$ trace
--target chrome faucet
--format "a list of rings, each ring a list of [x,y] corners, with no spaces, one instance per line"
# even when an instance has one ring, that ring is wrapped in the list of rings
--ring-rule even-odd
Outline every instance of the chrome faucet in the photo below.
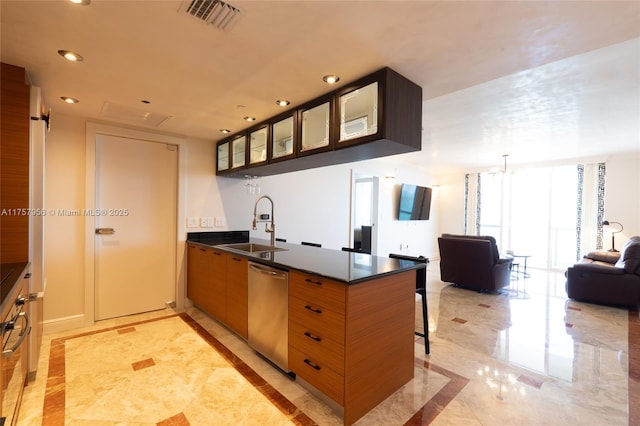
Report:
[[[261,199],[267,199],[271,204],[271,217],[270,215],[271,223],[271,228],[265,222],[265,232],[269,233],[271,234],[270,239],[270,244],[272,247],[275,246],[275,235],[274,212],[274,204],[272,199],[268,195],[263,195],[257,199],[254,205],[253,220],[252,229],[257,231],[257,205]]]

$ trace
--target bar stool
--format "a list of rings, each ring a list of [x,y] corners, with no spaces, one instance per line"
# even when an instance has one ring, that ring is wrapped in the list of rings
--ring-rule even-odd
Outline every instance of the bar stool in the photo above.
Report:
[[[428,310],[427,305],[426,282],[426,268],[421,268],[416,271],[416,293],[421,296],[424,334],[414,330],[414,334],[425,338],[425,353],[430,354],[430,345],[428,335]],[[391,253],[388,257],[403,260],[410,260],[410,261],[428,264],[429,259],[422,256],[416,257]]]

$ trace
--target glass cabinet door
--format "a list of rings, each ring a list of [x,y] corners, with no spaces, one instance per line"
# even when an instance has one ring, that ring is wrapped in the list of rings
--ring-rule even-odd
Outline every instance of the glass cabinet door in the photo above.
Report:
[[[245,166],[246,162],[246,136],[243,135],[236,138],[231,141],[231,167],[234,169],[239,168]]]
[[[340,133],[338,142],[341,142],[377,133],[378,129],[378,81],[344,94],[339,97],[339,103]]]
[[[217,149],[217,171],[225,171],[229,169],[229,142],[218,144]]]
[[[275,159],[289,156],[294,153],[294,120],[293,116],[288,117],[272,124],[272,152],[271,156]]]
[[[330,119],[330,102],[327,102],[310,109],[304,110],[301,118],[302,122],[301,145],[300,152],[309,151],[329,146],[330,141],[329,137]]]
[[[250,165],[261,163],[267,161],[267,149],[268,129],[266,126],[261,128],[254,131],[250,132],[249,136],[250,156],[249,161]]]

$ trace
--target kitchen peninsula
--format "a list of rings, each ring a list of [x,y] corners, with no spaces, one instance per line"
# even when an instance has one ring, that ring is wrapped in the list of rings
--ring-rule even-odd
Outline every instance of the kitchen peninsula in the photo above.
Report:
[[[247,329],[248,307],[248,266],[256,263],[288,272],[288,371],[342,407],[344,424],[353,423],[413,378],[416,270],[426,265],[413,262],[295,244],[276,243],[277,250],[254,252],[241,252],[227,246],[232,243],[249,242],[248,230],[217,233],[189,233],[187,242],[188,258],[187,296],[199,307],[247,340],[251,331]],[[250,240],[257,244],[266,244],[264,240]]]

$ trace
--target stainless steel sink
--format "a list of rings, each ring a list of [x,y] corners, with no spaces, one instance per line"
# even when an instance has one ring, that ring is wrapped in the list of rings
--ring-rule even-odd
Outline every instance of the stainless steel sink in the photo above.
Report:
[[[228,244],[221,246],[229,249],[234,250],[246,253],[258,253],[280,251],[285,251],[288,249],[281,248],[274,246],[266,245],[251,243],[239,243],[235,244]]]

